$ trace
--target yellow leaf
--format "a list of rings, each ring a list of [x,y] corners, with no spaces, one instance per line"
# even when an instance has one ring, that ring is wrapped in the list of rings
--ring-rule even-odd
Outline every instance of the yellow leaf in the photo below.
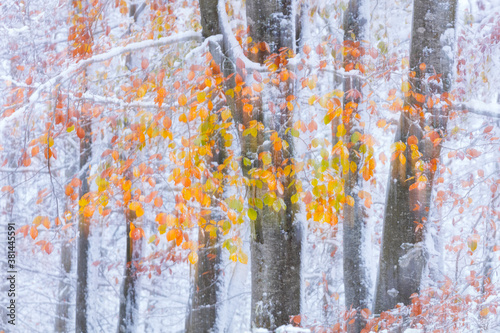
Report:
[[[133,211],[136,211],[139,205],[139,203],[138,203],[134,201],[129,204],[129,209]]]
[[[351,196],[347,196],[346,199],[346,203],[351,206],[354,206],[354,198]]]
[[[406,93],[410,91],[411,87],[410,83],[406,81],[402,83],[402,88],[401,88],[404,93]]]
[[[308,104],[311,105],[313,105],[315,102],[317,98],[317,96],[316,95],[312,95],[308,100]]]
[[[136,216],[138,217],[142,217],[140,216],[144,215],[144,210],[141,204],[138,204],[138,206],[135,212],[136,212]]]
[[[188,256],[188,258],[191,264],[193,264],[193,265],[197,263],[198,259],[198,254],[196,252],[192,251]]]
[[[148,87],[146,84],[144,84],[140,86],[137,91],[137,96],[140,98],[144,97],[145,93],[146,94]]]
[[[256,220],[257,218],[257,213],[253,208],[249,208],[248,211],[248,217],[252,220]]]
[[[403,153],[400,153],[399,156],[399,160],[402,165],[405,165],[406,161],[406,158]]]
[[[483,317],[487,316],[489,312],[489,308],[487,307],[483,308],[480,312],[480,315]]]
[[[337,132],[336,136],[339,137],[344,136],[346,134],[346,130],[344,124],[341,124],[337,126]]]
[[[221,112],[221,116],[224,122],[225,121],[230,117],[231,117],[231,111],[227,108],[225,109],[223,109],[225,110]]]
[[[178,102],[180,106],[182,106],[186,105],[187,101],[187,99],[185,95],[183,94],[181,94],[178,99]]]
[[[244,253],[240,251],[238,258],[241,263],[243,264],[247,264],[248,262],[248,256]]]
[[[353,161],[351,161],[350,164],[350,169],[352,173],[355,173],[357,169],[357,166],[355,162]]]
[[[156,235],[152,235],[150,238],[149,237],[148,244],[151,243],[156,240]]]
[[[270,164],[272,160],[271,155],[269,152],[263,152],[261,156],[262,160],[264,164],[265,165]]]
[[[206,93],[204,92],[199,92],[197,95],[197,101],[200,103],[204,102],[206,98]]]
[[[128,180],[124,182],[122,186],[123,190],[125,191],[129,191],[131,187],[131,183],[132,184],[130,180]]]

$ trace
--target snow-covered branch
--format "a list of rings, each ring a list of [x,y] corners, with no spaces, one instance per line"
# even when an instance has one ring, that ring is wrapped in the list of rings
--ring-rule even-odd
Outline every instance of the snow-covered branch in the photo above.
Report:
[[[117,47],[112,49],[107,52],[93,56],[89,58],[76,63],[71,64],[68,68],[39,86],[30,97],[28,103],[24,106],[16,111],[12,116],[2,119],[2,123],[7,119],[14,121],[20,119],[38,100],[42,92],[69,79],[72,75],[81,71],[90,65],[108,60],[119,55],[130,52],[149,48],[169,45],[181,42],[194,41],[202,41],[202,36],[200,32],[186,32],[177,35],[161,38],[157,40],[148,40],[129,44],[125,46]]]
[[[247,70],[255,70],[263,72],[268,70],[267,68],[258,63],[256,63],[247,58],[242,49],[240,45],[233,34],[229,22],[225,7],[225,0],[218,0],[218,10],[219,20],[225,42],[229,43],[227,47],[228,56],[235,62],[238,58],[243,61]]]
[[[486,103],[476,100],[471,101],[457,105],[456,108],[460,110],[466,110],[471,113],[488,117],[500,119],[500,104],[492,103]]]

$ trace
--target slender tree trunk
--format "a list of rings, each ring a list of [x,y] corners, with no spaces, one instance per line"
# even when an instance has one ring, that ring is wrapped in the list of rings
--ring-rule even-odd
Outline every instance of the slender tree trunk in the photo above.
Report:
[[[69,243],[65,236],[63,242],[61,249],[61,268],[62,276],[59,282],[58,301],[56,308],[56,312],[55,331],[62,333],[68,332],[69,312],[72,292],[71,294],[72,287],[70,281],[70,277],[72,265],[73,247],[73,243]]]
[[[423,255],[422,228],[419,224],[425,225],[428,218],[434,173],[436,169],[441,149],[440,141],[445,134],[448,115],[448,107],[436,108],[430,103],[424,103],[426,97],[440,97],[441,101],[447,101],[447,96],[451,83],[451,69],[452,59],[448,58],[445,46],[453,46],[453,30],[455,22],[456,0],[415,0],[414,4],[410,59],[410,69],[415,75],[410,81],[410,90],[406,94],[406,102],[401,117],[395,140],[403,149],[400,155],[396,145],[391,166],[385,215],[383,237],[376,291],[374,311],[379,313],[392,308],[398,303],[410,304],[412,293],[418,293],[425,260]],[[442,74],[439,80],[434,74]],[[415,153],[417,146],[421,156]]]
[[[73,245],[67,241],[62,244],[61,253],[61,265],[62,271],[64,275],[61,279],[59,283],[59,290],[58,294],[59,300],[56,309],[56,314],[55,331],[63,333],[68,331],[69,312],[71,297],[71,291],[70,276],[72,264]]]
[[[88,306],[87,302],[89,281],[88,280],[88,270],[90,217],[84,216],[83,207],[80,207],[78,227],[79,233],[77,247],[77,281],[76,304],[76,318],[75,332],[80,333],[87,332],[88,328],[87,323],[87,316]],[[82,183],[79,194],[80,201],[89,191],[89,184],[88,179],[90,171],[88,165],[91,159],[92,147],[91,119],[90,116],[82,113],[80,121],[81,127],[85,131],[85,135],[80,141],[80,170],[81,174],[80,179]]]
[[[293,163],[293,142],[290,131],[286,134],[286,129],[291,127],[293,114],[286,106],[285,98],[293,91],[293,80],[289,78],[286,82],[282,82],[279,88],[255,102],[251,113],[240,110],[240,118],[247,129],[251,120],[256,120],[264,125],[266,129],[276,131],[280,140],[287,143],[288,147],[277,150],[272,146],[263,145],[269,134],[259,131],[256,137],[250,135],[242,137],[242,155],[250,161],[250,165],[242,164],[244,175],[249,179],[248,196],[253,203],[257,199],[263,200],[271,192],[277,195],[273,202],[283,202],[287,207],[273,207],[272,203],[261,206],[255,204],[257,215],[252,227],[251,252],[252,287],[251,316],[252,326],[270,329],[289,323],[290,316],[300,314],[300,300],[301,235],[299,223],[295,219],[298,206],[290,201],[295,192],[295,187],[290,185],[295,176],[280,175],[277,171]],[[255,43],[267,43],[271,53],[285,52],[283,48],[293,51],[295,45],[290,1],[266,0],[251,0],[246,2],[247,12],[247,22],[249,22],[250,35]],[[280,193],[264,183],[261,188],[249,173],[250,168],[272,169],[276,180],[281,182],[284,190]],[[261,47],[259,52],[251,56],[251,60],[262,64],[269,54]],[[257,158],[261,152],[270,153],[272,157],[271,167],[267,167]],[[277,108],[275,117],[269,108],[270,104]],[[286,64],[282,64],[281,71],[286,71]],[[280,54],[281,60],[287,59]]]
[[[363,143],[361,139],[352,140],[353,134],[357,132],[360,138],[364,131],[355,116],[360,114],[360,105],[362,101],[362,90],[360,77],[346,76],[344,80],[344,115],[343,119],[347,119],[345,141],[349,148],[349,162],[347,170],[343,170],[345,196],[351,196],[354,200],[354,205],[344,204],[343,235],[343,263],[345,298],[345,304],[347,309],[351,308],[357,310],[354,323],[348,325],[348,333],[359,333],[366,324],[359,311],[365,308],[369,308],[369,291],[370,283],[365,263],[366,255],[363,250],[363,238],[367,217],[364,204],[358,194],[362,190],[369,176],[365,179],[360,175],[363,163],[372,155],[371,147],[367,147],[368,151],[364,154],[359,150]],[[360,10],[362,5],[361,0],[350,0],[348,7],[344,15],[344,46],[349,50],[344,59],[344,67],[360,64],[359,59],[364,52],[361,44],[362,36],[362,30],[366,21],[362,16]],[[355,166],[354,170],[350,167],[353,162]]]
[[[138,289],[139,279],[137,265],[141,257],[142,249],[142,238],[135,240],[131,237],[131,224],[137,221],[135,212],[127,208],[126,211],[126,239],[127,243],[126,254],[126,264],[124,278],[120,298],[118,329],[117,333],[132,333],[136,331],[136,325],[138,321],[138,297],[139,287]]]
[[[198,242],[201,247],[198,251],[199,256],[195,271],[195,277],[194,286],[191,299],[191,307],[186,325],[186,333],[217,332],[217,324],[216,320],[217,312],[217,306],[216,306],[220,280],[220,256],[221,254],[218,234],[210,234],[209,229],[204,226],[199,226]],[[210,166],[212,175],[217,172],[217,166],[223,164],[226,156],[223,139],[218,132],[214,135],[215,144],[212,148],[212,158],[208,158],[207,165]],[[220,210],[218,200],[212,200],[211,214],[205,218],[207,223],[216,222],[225,218]],[[215,189],[213,195],[215,199],[222,199],[223,184],[219,184]]]
[[[205,226],[199,225],[198,243],[201,247],[198,251],[198,261],[195,270],[195,279],[191,297],[189,313],[186,323],[186,333],[216,332],[217,326],[216,318],[217,314],[217,300],[220,264],[220,251],[218,234],[211,235]],[[202,33],[205,38],[220,34],[219,22],[217,10],[217,0],[200,0],[201,23],[203,28]],[[219,129],[214,130],[214,126],[210,126],[207,134],[211,137],[212,151],[211,156],[207,155],[206,164],[210,169],[212,176],[218,172],[218,166],[223,164],[226,156],[224,141]],[[220,50],[220,45],[208,44],[216,67],[222,68],[223,55]],[[219,211],[219,204],[217,200],[211,200],[211,215],[206,217],[207,222],[223,220],[223,217]],[[212,197],[218,199],[222,198],[223,184],[219,184],[214,190]],[[218,123],[222,121],[219,116]]]

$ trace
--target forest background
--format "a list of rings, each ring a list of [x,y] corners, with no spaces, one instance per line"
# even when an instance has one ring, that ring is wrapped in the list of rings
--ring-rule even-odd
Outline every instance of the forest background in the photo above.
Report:
[[[53,1],[1,1],[0,6],[0,181],[0,272],[0,329],[15,332],[241,332],[259,329],[275,330],[284,325],[296,332],[406,332],[499,331],[499,238],[496,229],[500,216],[498,187],[500,183],[500,4],[497,0],[305,1],[265,0],[135,1],[117,0]],[[16,270],[15,297],[10,297],[7,271]],[[9,299],[16,299],[16,326],[9,324]]]

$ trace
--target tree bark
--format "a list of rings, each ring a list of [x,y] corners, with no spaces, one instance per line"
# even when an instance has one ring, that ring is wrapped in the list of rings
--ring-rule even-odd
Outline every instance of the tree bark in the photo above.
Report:
[[[199,225],[198,242],[201,247],[198,252],[199,256],[195,271],[195,277],[194,286],[191,299],[191,306],[186,326],[186,333],[217,332],[217,295],[219,290],[220,276],[220,256],[221,254],[218,233],[215,235],[211,235],[205,226]],[[217,166],[222,165],[226,157],[224,143],[222,136],[218,133],[214,133],[215,144],[212,148],[212,158],[208,158],[207,163],[210,167],[212,175],[217,172]],[[212,200],[211,214],[207,217],[207,221],[219,221],[224,219],[217,200]],[[218,184],[214,190],[213,197],[220,200],[222,196],[223,184]]]
[[[118,328],[117,333],[133,333],[136,329],[138,310],[138,294],[139,290],[138,286],[139,280],[137,265],[141,257],[142,249],[142,237],[135,241],[131,236],[131,224],[137,221],[135,212],[127,208],[126,211],[126,232],[127,234],[126,239],[127,243],[126,254],[126,260],[125,275],[121,292],[119,314]]]
[[[251,120],[256,120],[264,125],[266,129],[276,131],[280,139],[287,143],[288,147],[277,151],[271,146],[262,145],[269,135],[260,130],[255,138],[250,135],[242,137],[242,155],[250,161],[250,166],[242,164],[244,176],[249,180],[248,193],[251,202],[257,199],[263,200],[266,194],[273,191],[278,199],[285,203],[286,207],[277,208],[264,204],[262,208],[255,206],[257,216],[252,225],[251,254],[252,287],[251,312],[252,326],[274,330],[277,326],[289,324],[291,315],[300,314],[300,288],[301,242],[300,224],[296,220],[297,205],[291,203],[291,198],[295,193],[295,187],[290,185],[295,176],[278,175],[277,171],[292,164],[293,152],[293,139],[290,132],[286,133],[286,129],[291,127],[293,114],[286,106],[285,98],[293,91],[293,80],[289,79],[282,83],[272,97],[263,96],[255,102],[253,111],[249,113],[238,109],[243,125],[248,128]],[[270,52],[260,47],[261,51],[251,56],[251,60],[263,64],[268,54],[286,52],[285,48],[294,52],[294,38],[291,2],[287,0],[249,0],[246,4],[250,35],[256,44],[267,43]],[[265,183],[260,186],[250,173],[251,167],[272,170],[275,176],[283,185],[284,190],[282,194],[270,189]],[[258,158],[260,152],[271,152],[272,160],[271,167],[265,167]],[[269,108],[272,103],[277,109],[274,116]],[[281,71],[287,70],[286,63],[281,63]],[[277,56],[283,61],[287,58],[281,54]]]
[[[359,108],[362,101],[362,89],[360,77],[346,76],[344,80],[344,119],[348,119],[344,141],[349,147],[349,167],[352,162],[357,168],[353,171],[348,168],[343,171],[345,196],[351,196],[354,200],[354,206],[344,204],[343,213],[343,265],[345,296],[345,304],[347,309],[351,308],[357,311],[354,323],[348,325],[346,330],[350,333],[359,333],[366,323],[359,311],[369,307],[369,289],[370,283],[365,262],[367,254],[363,252],[363,236],[365,231],[367,215],[363,203],[357,194],[364,189],[365,181],[360,174],[364,160],[370,157],[370,146],[365,154],[359,151],[362,144],[361,140],[353,142],[350,137],[357,131],[361,136],[364,132],[355,116],[362,112]],[[344,57],[344,68],[351,64],[360,64],[359,60],[364,51],[361,44],[363,27],[366,21],[362,16],[360,10],[362,5],[361,0],[351,0],[344,15],[344,46],[350,50]]]
[[[220,250],[218,233],[212,236],[205,230],[206,226],[199,225],[198,243],[201,247],[198,251],[198,260],[195,270],[195,277],[188,317],[186,323],[186,333],[217,332],[217,295],[219,290],[220,276]],[[217,9],[217,0],[200,0],[200,6],[202,30],[202,35],[206,38],[219,34],[220,30]],[[218,172],[218,166],[223,164],[226,157],[226,150],[223,137],[220,133],[221,129],[216,129],[210,125],[208,134],[212,145],[211,156],[207,155],[206,162],[212,176]],[[216,43],[209,43],[209,48],[212,55],[215,67],[222,68],[223,56],[220,45]],[[211,215],[206,217],[207,221],[218,221],[224,218],[219,210],[218,200],[211,200]],[[221,199],[224,184],[220,183],[211,194],[214,199]],[[222,121],[219,115],[218,121],[219,125]]]
[[[61,269],[63,276],[59,282],[58,301],[56,308],[56,312],[55,331],[62,333],[68,332],[69,312],[71,300],[71,291],[72,287],[70,281],[70,277],[72,265],[73,245],[66,240],[64,240],[61,249]]]
[[[406,92],[406,100],[395,139],[396,143],[401,142],[406,145],[402,153],[405,159],[396,156],[392,161],[388,187],[388,192],[384,223],[383,237],[375,299],[374,312],[380,313],[394,307],[399,303],[410,304],[412,294],[419,292],[422,271],[425,264],[422,247],[423,233],[419,224],[425,225],[429,212],[433,179],[441,149],[440,140],[444,137],[448,116],[448,106],[433,109],[432,104],[423,103],[422,95],[447,101],[447,94],[451,85],[451,60],[446,53],[453,44],[453,30],[455,22],[456,0],[415,0],[414,5],[410,57],[410,69],[415,75],[410,81],[412,91]],[[411,153],[417,146],[421,156]],[[433,75],[442,74],[439,80]],[[416,163],[420,160],[421,165]]]
[[[85,217],[83,211],[83,207],[80,207],[78,227],[79,233],[77,247],[77,281],[76,304],[76,318],[75,332],[80,333],[87,332],[88,328],[87,323],[87,316],[88,306],[87,302],[88,292],[88,267],[89,245],[89,231],[90,217]],[[91,122],[90,115],[82,114],[81,123],[81,128],[85,131],[85,135],[80,141],[80,170],[81,174],[80,179],[82,184],[80,188],[79,197],[80,201],[89,191],[89,184],[88,179],[90,171],[88,163],[91,161],[92,145]]]

